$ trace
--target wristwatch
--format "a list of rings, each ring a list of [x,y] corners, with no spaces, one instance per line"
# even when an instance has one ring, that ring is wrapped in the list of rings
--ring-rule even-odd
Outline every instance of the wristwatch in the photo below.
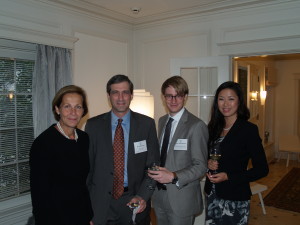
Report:
[[[172,179],[172,184],[176,184],[178,182],[178,178],[175,172],[172,172],[174,176],[173,181]]]

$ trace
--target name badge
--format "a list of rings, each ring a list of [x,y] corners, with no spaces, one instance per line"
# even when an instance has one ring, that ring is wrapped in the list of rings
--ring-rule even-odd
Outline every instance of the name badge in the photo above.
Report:
[[[144,141],[134,142],[134,146],[135,154],[136,154],[140,153],[145,152],[147,151],[147,147],[146,140],[142,140]]]
[[[178,139],[174,147],[174,150],[182,150],[186,151],[187,149],[187,145],[188,139]]]

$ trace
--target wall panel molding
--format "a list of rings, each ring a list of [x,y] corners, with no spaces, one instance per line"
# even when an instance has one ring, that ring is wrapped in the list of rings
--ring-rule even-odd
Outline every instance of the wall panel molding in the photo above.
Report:
[[[276,21],[261,23],[250,24],[246,25],[238,26],[222,29],[220,30],[221,36],[221,43],[224,43],[240,41],[245,41],[259,39],[271,38],[276,37],[280,38],[281,37],[300,35],[300,22],[298,17],[297,19],[293,19]]]
[[[74,37],[57,34],[49,33],[41,31],[33,30],[16,26],[1,24],[0,25],[0,38],[2,38],[21,41],[33,43],[49,45],[53,46],[66,48],[73,49],[74,45],[74,44],[78,39]]]
[[[219,47],[219,55],[243,56],[250,55],[276,54],[299,53],[300,51],[300,35],[291,35],[293,36],[279,37],[260,39],[256,39],[244,41],[240,41],[223,43],[216,43]],[[299,48],[295,48],[296,45]]]

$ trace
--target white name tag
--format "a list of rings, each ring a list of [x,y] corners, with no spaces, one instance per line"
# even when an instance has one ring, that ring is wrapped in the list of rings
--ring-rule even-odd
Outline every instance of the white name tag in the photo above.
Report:
[[[135,154],[136,154],[140,153],[145,152],[147,151],[147,147],[146,140],[142,140],[144,141],[134,142],[134,146]]]
[[[186,151],[187,149],[187,145],[188,139],[178,139],[174,147],[174,150],[182,150]]]

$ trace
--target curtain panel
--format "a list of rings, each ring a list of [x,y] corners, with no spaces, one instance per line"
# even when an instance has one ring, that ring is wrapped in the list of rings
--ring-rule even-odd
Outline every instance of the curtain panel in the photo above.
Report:
[[[64,86],[72,84],[72,79],[71,50],[69,49],[43,45],[38,44],[37,47],[37,52],[34,72],[33,75],[33,87],[32,91],[33,97],[33,111],[34,133],[36,137],[46,129],[52,124],[56,122],[53,115],[52,110],[52,101],[57,91]]]

